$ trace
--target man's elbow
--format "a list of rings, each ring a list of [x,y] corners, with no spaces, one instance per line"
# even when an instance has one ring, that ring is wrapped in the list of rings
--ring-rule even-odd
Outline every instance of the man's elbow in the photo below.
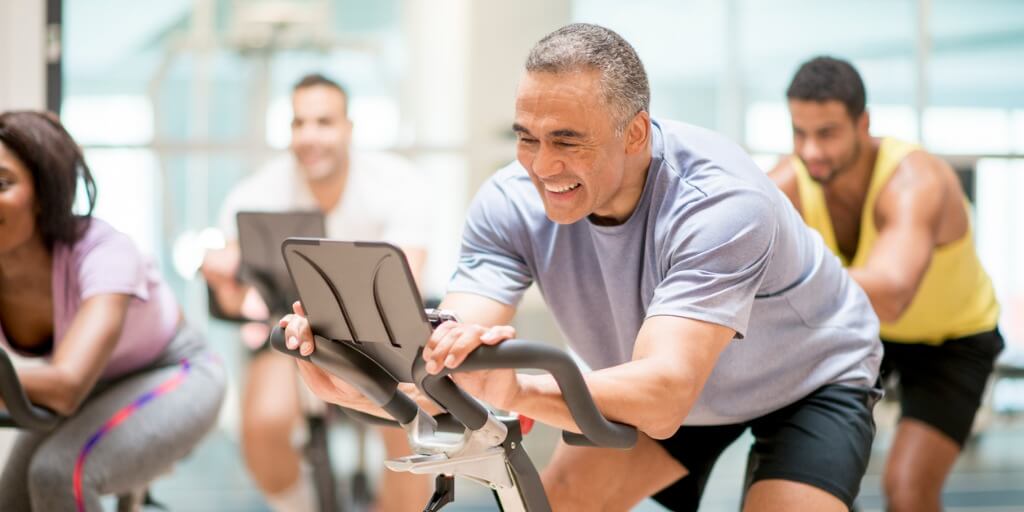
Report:
[[[688,412],[689,408],[673,407],[671,411],[666,407],[659,412],[656,417],[652,417],[642,426],[638,428],[651,438],[659,440],[667,439],[673,436],[681,426]]]
[[[678,430],[689,413],[699,394],[695,385],[688,379],[666,379],[664,386],[660,388],[660,392],[654,394],[654,403],[648,414],[638,426],[640,430],[650,437],[656,439],[666,439],[672,437]]]
[[[651,427],[644,429],[639,429],[645,434],[655,440],[663,440],[671,438],[678,430],[681,426],[681,422],[673,426],[670,424],[665,424],[655,427]]]
[[[900,292],[891,294],[881,300],[874,301],[873,305],[877,316],[882,323],[895,323],[901,318],[910,306],[913,298],[913,294]]]
[[[896,308],[890,307],[880,307],[876,309],[876,313],[881,323],[891,324],[897,322],[902,315],[902,311]]]

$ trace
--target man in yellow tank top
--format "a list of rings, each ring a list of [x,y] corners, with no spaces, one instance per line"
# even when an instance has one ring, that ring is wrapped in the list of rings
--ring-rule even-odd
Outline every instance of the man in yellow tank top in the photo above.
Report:
[[[947,163],[916,146],[895,139],[871,137],[863,81],[849,62],[821,56],[803,64],[788,87],[787,96],[792,119],[794,155],[782,159],[769,174],[812,228],[816,230],[866,292],[881,322],[881,336],[885,349],[881,376],[897,379],[902,413],[885,468],[884,488],[889,510],[941,511],[941,487],[970,432],[987,380],[1003,344],[997,328],[998,307],[991,282],[976,256],[968,208],[958,178]]]

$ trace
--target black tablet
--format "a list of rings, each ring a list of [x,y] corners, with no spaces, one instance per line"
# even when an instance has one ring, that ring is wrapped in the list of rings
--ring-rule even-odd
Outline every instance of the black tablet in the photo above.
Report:
[[[281,244],[289,237],[325,237],[325,216],[317,211],[298,211],[276,212],[242,211],[236,215],[240,260],[238,280],[255,288],[268,307],[272,319],[291,312],[291,304],[299,297],[280,253]],[[230,317],[217,308],[215,300],[210,300],[210,312],[214,317],[235,321],[266,320],[240,317]]]
[[[284,259],[314,332],[321,337],[350,346],[365,354],[400,381],[412,382],[411,368],[420,348],[426,343],[432,330],[404,253],[398,247],[382,242],[356,242],[306,238],[288,238],[281,247]]]

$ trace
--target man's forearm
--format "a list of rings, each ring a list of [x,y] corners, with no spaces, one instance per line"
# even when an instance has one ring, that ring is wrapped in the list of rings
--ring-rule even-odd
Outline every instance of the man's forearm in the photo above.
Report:
[[[913,296],[893,287],[889,278],[878,274],[867,268],[853,268],[848,271],[851,277],[865,292],[877,316],[884,322],[894,322],[898,320],[909,306]]]
[[[217,306],[223,314],[231,318],[238,318],[242,317],[242,307],[249,288],[237,282],[224,280],[219,282],[210,280],[208,283]]]
[[[404,393],[408,396],[426,413],[433,416],[443,412],[441,408],[411,384],[400,384],[398,392]],[[336,404],[342,407],[386,419],[393,420],[395,419],[381,407],[375,404],[365,396],[359,399]]]
[[[670,436],[680,425],[699,394],[699,390],[658,362],[646,359],[633,361],[621,365],[590,373],[585,376],[587,386],[598,408],[607,419],[632,425],[652,437],[661,438]],[[549,375],[519,375],[522,388],[511,408],[519,413],[555,427],[575,432],[581,432],[570,412],[556,381]]]

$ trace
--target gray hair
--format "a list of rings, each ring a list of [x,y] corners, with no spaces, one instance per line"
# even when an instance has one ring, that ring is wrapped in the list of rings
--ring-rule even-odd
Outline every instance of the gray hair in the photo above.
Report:
[[[641,111],[649,111],[650,91],[646,72],[634,48],[617,33],[607,28],[592,24],[574,23],[563,27],[547,35],[534,46],[527,57],[525,68],[529,72],[563,73],[591,69],[601,72],[601,86],[606,104],[610,106],[614,114],[618,133],[622,130],[626,122]]]

